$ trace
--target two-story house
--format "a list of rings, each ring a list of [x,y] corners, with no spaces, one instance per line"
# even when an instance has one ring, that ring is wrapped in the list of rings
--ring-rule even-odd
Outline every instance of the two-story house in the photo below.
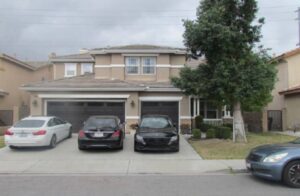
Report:
[[[23,117],[29,115],[29,110],[30,96],[28,92],[20,91],[19,87],[30,82],[45,80],[52,80],[52,69],[51,65],[46,62],[35,62],[33,66],[30,62],[25,62],[18,59],[14,57],[4,54],[0,54],[0,126],[7,126],[11,125],[18,120]]]
[[[209,118],[217,119],[222,116],[221,111],[215,108],[207,102],[184,95],[181,90],[174,87],[170,82],[170,78],[174,76],[178,76],[180,69],[186,65],[186,49],[148,45],[130,45],[126,46],[101,48],[81,52],[80,54],[63,56],[52,56],[51,60],[53,64],[54,76],[54,81],[46,81],[25,85],[21,88],[31,93],[31,115],[54,115],[62,117],[72,123],[75,132],[79,130],[82,125],[83,121],[91,115],[117,115],[127,126],[128,130],[132,124],[137,123],[141,116],[148,114],[160,114],[169,115],[177,126],[184,124],[190,125],[193,117],[201,113],[204,117]]]
[[[287,52],[275,58],[278,62],[277,67],[278,74],[277,75],[278,80],[272,93],[273,97],[273,101],[266,106],[265,123],[265,129],[271,130],[283,130],[292,129],[296,126],[300,127],[300,70],[300,48]]]

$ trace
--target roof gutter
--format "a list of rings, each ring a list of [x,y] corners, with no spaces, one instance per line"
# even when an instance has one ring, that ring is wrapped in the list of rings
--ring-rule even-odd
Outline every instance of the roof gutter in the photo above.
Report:
[[[165,53],[180,54],[186,54],[187,52],[183,50],[178,49],[177,51],[176,49],[172,50],[173,49],[168,50],[158,49],[159,50],[151,49],[144,49],[136,50],[138,49],[133,50],[111,49],[105,49],[99,50],[95,49],[90,51],[90,54],[102,54],[119,53],[133,53],[137,54],[142,53],[140,54],[147,53],[153,54],[161,53]]]
[[[138,91],[145,92],[181,92],[181,90],[177,88],[146,88],[148,87],[140,88],[57,88],[51,87],[47,88],[31,87],[20,87],[21,90],[23,90],[31,92],[44,92],[48,91],[55,92],[79,92],[77,91],[85,92],[134,92]]]

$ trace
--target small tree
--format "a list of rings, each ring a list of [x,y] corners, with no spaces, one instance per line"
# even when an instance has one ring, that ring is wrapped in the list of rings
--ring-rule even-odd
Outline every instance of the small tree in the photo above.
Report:
[[[207,61],[195,70],[186,67],[180,71],[180,78],[172,78],[172,81],[175,86],[182,89],[188,95],[194,95],[213,100],[223,105],[230,105],[233,107],[234,127],[234,131],[233,135],[234,141],[247,141],[244,127],[244,123],[241,111],[242,107],[251,110],[260,109],[272,100],[271,92],[274,87],[276,76],[276,70],[269,56],[262,46],[255,45],[260,41],[261,35],[260,31],[264,20],[262,19],[255,21],[258,9],[256,0],[202,0],[197,10],[197,19],[184,21],[185,30],[184,37],[185,46],[189,49],[192,57],[204,56]]]

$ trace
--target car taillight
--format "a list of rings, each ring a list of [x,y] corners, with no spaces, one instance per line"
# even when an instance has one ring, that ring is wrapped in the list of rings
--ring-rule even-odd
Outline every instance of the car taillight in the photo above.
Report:
[[[112,137],[119,137],[121,135],[121,131],[120,130],[116,130],[112,135]]]
[[[85,137],[85,134],[83,130],[80,130],[78,134],[79,138],[81,138]]]
[[[36,136],[43,135],[44,135],[46,134],[46,130],[41,130],[31,133]]]
[[[14,133],[12,131],[8,130],[7,129],[4,133],[4,135],[7,135],[12,136]]]

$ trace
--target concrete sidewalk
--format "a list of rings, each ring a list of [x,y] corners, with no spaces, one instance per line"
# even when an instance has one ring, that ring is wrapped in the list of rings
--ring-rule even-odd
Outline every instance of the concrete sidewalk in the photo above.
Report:
[[[212,172],[238,170],[245,169],[245,165],[244,160],[202,160],[201,158],[188,143],[183,137],[180,142],[180,152],[176,153],[137,153],[133,151],[133,135],[126,135],[126,139],[124,145],[124,150],[120,151],[79,151],[77,148],[77,137],[75,136],[71,139],[62,142],[54,149],[33,149],[11,150],[6,147],[0,150],[0,174],[89,174],[124,175],[147,174],[192,174],[190,175]]]

